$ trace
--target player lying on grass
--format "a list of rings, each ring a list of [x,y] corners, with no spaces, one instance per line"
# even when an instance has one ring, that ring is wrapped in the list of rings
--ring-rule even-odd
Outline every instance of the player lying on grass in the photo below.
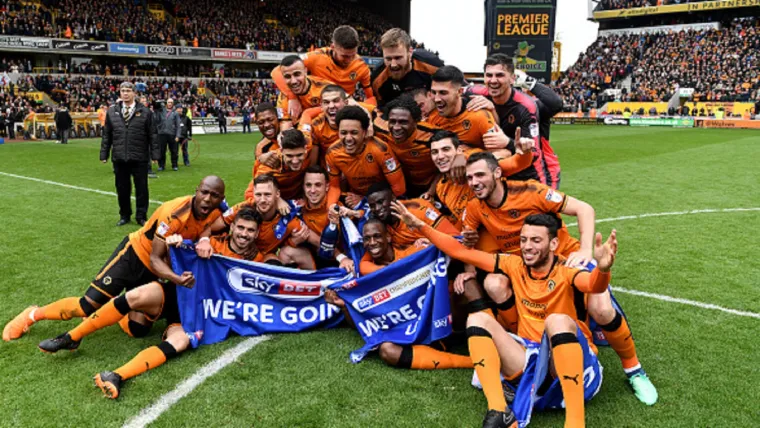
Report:
[[[566,266],[562,257],[555,255],[559,242],[557,235],[558,221],[553,215],[536,214],[526,217],[520,232],[520,256],[504,254],[492,254],[466,248],[454,238],[434,230],[409,212],[402,204],[393,203],[394,214],[410,227],[419,228],[431,243],[450,256],[489,272],[503,273],[509,280],[515,296],[521,303],[518,307],[518,337],[511,336],[494,317],[481,313],[470,314],[467,323],[467,334],[471,358],[488,403],[488,411],[484,419],[483,427],[517,427],[516,415],[507,407],[502,384],[502,375],[506,382],[518,388],[514,404],[527,405],[536,410],[566,407],[566,427],[585,427],[584,399],[591,399],[601,387],[601,366],[597,358],[590,331],[584,320],[578,319],[575,298],[576,293],[598,293],[606,290],[617,249],[616,231],[603,244],[601,234],[596,234],[593,254],[598,266],[591,273],[582,268]],[[521,376],[528,380],[540,378],[547,373],[537,373],[536,361],[541,358],[539,347],[542,340],[549,341],[552,364],[546,385],[534,385],[530,382],[520,383]],[[537,398],[530,400],[535,388],[539,388]]]
[[[435,342],[430,345],[400,345],[389,342],[382,343],[378,349],[380,358],[387,364],[394,367],[423,370],[463,368],[472,368],[472,362],[468,356],[455,354],[444,351],[455,343],[452,337]],[[410,245],[404,249],[400,249],[391,245],[391,237],[384,222],[376,218],[371,218],[363,225],[363,244],[366,252],[360,264],[360,273],[365,276],[426,248],[422,245]],[[351,320],[349,313],[345,308],[345,302],[332,290],[327,290],[324,295],[327,301],[341,308],[347,320]]]
[[[215,176],[208,176],[203,179],[196,189],[195,195],[178,198],[163,204],[156,210],[145,225],[125,238],[114,251],[82,297],[68,297],[42,307],[30,306],[6,325],[3,331],[3,340],[8,341],[19,338],[36,322],[42,320],[68,320],[72,318],[89,316],[102,306],[123,292],[158,279],[162,275],[150,265],[155,249],[165,247],[164,241],[167,236],[178,233],[185,239],[196,240],[207,225],[212,223],[221,216],[219,207],[224,198],[225,186],[222,180]],[[135,336],[144,336],[148,331],[142,332],[139,326],[135,326]]]
[[[463,219],[464,227],[462,233],[466,247],[474,247],[480,238],[479,229],[484,228],[495,238],[501,253],[515,253],[519,250],[522,222],[528,215],[545,213],[573,215],[578,218],[580,240],[573,238],[563,223],[558,230],[558,247],[555,253],[567,258],[569,266],[584,265],[593,259],[595,216],[593,208],[588,204],[533,180],[525,181],[514,181],[503,178],[503,172],[494,156],[490,153],[482,152],[471,155],[467,162],[467,180],[476,197],[468,203]],[[583,310],[600,325],[608,342],[620,358],[625,372],[637,398],[650,406],[657,401],[657,391],[642,369],[628,323],[614,307],[609,290],[586,295]],[[503,273],[493,273],[486,276],[483,287],[497,306],[500,318],[511,331],[516,331],[517,314],[514,296]]]
[[[155,321],[161,318],[166,320],[167,326],[160,344],[142,351],[126,364],[113,371],[106,371],[95,375],[94,381],[107,397],[114,399],[119,396],[122,382],[157,367],[186,350],[190,344],[190,340],[180,323],[179,309],[177,305],[176,289],[174,283],[154,281],[131,290],[108,303],[66,334],[71,340],[73,346],[63,346],[61,341],[45,341],[39,345],[42,349],[52,353],[62,349],[77,349],[83,338],[101,329],[118,323],[124,328],[124,320],[140,314],[141,322],[145,329],[150,329]],[[216,253],[223,256],[259,262],[264,262],[276,257],[259,252],[255,245],[261,221],[260,215],[252,209],[243,209],[238,212],[230,229],[230,235],[211,238],[209,242]],[[167,237],[166,245],[155,260],[155,268],[168,276],[171,268],[168,262],[168,246],[177,246],[183,242],[182,235],[175,234]],[[194,278],[191,272],[185,272],[182,276],[190,279],[184,285],[191,288],[194,284]],[[131,335],[130,331],[127,327],[126,332]]]

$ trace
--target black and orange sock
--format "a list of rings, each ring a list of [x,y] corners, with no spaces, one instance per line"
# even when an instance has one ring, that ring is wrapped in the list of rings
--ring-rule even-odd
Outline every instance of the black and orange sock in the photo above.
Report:
[[[86,319],[68,333],[74,341],[79,341],[84,337],[100,329],[117,323],[132,310],[127,301],[126,295],[123,295],[111,300]]]
[[[497,348],[489,332],[482,328],[478,327],[468,327],[466,331],[467,334],[471,360],[481,384],[488,403],[489,410],[494,410],[504,412],[507,406],[501,382],[501,363]]]
[[[583,374],[583,353],[577,337],[572,333],[557,333],[550,338],[551,342],[554,366],[562,389],[566,410],[565,428],[581,428],[585,426],[584,379]]]
[[[77,317],[84,317],[85,313],[80,303],[80,297],[67,297],[37,309],[34,311],[33,316],[34,321],[45,320],[68,320]]]
[[[485,299],[479,299],[468,302],[465,307],[467,314],[471,314],[480,312],[488,315],[493,318],[495,318],[493,311],[490,306],[488,301]]]
[[[618,355],[621,360],[623,368],[626,373],[633,373],[638,371],[641,367],[640,363],[637,356],[635,345],[632,334],[627,322],[617,310],[615,317],[609,324],[600,326],[603,331],[608,342]]]
[[[147,371],[155,368],[163,364],[169,359],[177,355],[176,349],[168,342],[165,341],[157,346],[153,346],[144,350],[137,354],[134,358],[124,365],[113,371],[117,374],[124,380],[137,376]]]
[[[503,327],[513,333],[517,333],[518,317],[519,317],[515,303],[516,301],[514,294],[504,302],[496,304],[496,307],[498,315],[497,319]]]
[[[463,368],[472,368],[472,362],[469,356],[454,354],[449,352],[437,350],[427,345],[403,345],[401,354],[399,358],[398,367],[408,368],[418,370],[452,369]]]

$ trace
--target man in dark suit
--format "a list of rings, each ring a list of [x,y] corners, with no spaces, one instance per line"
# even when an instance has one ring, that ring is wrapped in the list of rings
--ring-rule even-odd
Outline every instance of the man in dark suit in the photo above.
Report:
[[[61,104],[61,106],[54,116],[54,121],[56,125],[56,130],[59,140],[57,141],[61,144],[68,144],[68,140],[73,121],[71,116],[65,106]]]
[[[120,86],[120,101],[108,109],[102,139],[100,157],[101,163],[106,163],[110,154],[113,165],[120,212],[120,219],[117,225],[121,226],[130,222],[132,212],[131,205],[131,178],[134,182],[136,202],[136,220],[139,225],[144,225],[147,219],[149,195],[148,184],[148,165],[151,158],[155,163],[160,157],[158,141],[155,139],[152,121],[152,114],[149,108],[135,101],[135,92],[132,84],[124,81]]]

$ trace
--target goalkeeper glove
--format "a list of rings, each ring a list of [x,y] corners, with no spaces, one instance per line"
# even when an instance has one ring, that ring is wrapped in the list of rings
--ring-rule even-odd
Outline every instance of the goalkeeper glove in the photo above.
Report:
[[[533,89],[536,83],[536,79],[528,75],[522,70],[515,69],[515,81],[513,85],[514,87],[529,91]]]

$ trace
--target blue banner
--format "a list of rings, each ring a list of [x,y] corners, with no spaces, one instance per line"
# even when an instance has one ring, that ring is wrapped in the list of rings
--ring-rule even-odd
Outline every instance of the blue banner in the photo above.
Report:
[[[110,52],[130,54],[142,55],[146,54],[146,46],[144,45],[133,44],[113,43],[109,43],[109,50]]]
[[[448,258],[434,247],[430,247],[369,275],[354,280],[334,284],[329,287],[335,289],[346,303],[347,308],[365,344],[362,348],[351,353],[351,361],[358,364],[367,353],[385,342],[400,344],[427,344],[446,337],[452,333],[451,313],[447,272]]]
[[[298,332],[317,327],[331,328],[344,319],[339,308],[326,302],[323,296],[324,287],[351,279],[343,269],[331,268],[314,271],[305,271],[258,263],[248,262],[215,255],[208,259],[198,258],[191,246],[183,245],[178,248],[171,248],[172,269],[179,274],[187,270],[193,272],[196,282],[192,289],[177,286],[177,299],[182,325],[190,338],[193,346],[217,343],[227,338],[230,333],[246,336],[285,332]]]

